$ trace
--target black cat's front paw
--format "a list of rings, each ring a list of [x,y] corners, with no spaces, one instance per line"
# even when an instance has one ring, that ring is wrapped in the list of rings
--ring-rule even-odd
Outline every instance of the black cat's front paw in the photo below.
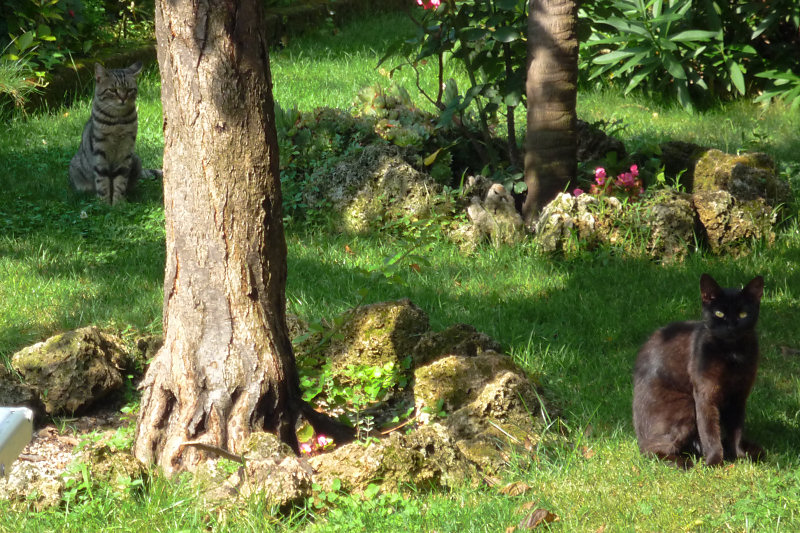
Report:
[[[719,452],[713,452],[708,454],[704,456],[706,466],[715,467],[723,465],[723,455],[721,451]]]
[[[750,461],[757,462],[765,458],[765,452],[763,448],[757,444],[749,441],[742,441],[738,450],[737,451],[737,457],[749,459]]]

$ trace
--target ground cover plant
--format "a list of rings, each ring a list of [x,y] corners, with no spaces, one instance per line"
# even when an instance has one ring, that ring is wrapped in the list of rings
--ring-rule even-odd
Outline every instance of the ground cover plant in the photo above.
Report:
[[[558,408],[552,430],[565,433],[566,441],[511,459],[509,468],[496,486],[485,484],[436,495],[411,487],[401,495],[367,493],[363,497],[322,490],[308,505],[282,514],[255,500],[242,507],[204,506],[186,478],[167,482],[158,478],[143,487],[121,492],[106,486],[82,488],[61,507],[41,512],[15,509],[0,501],[1,531],[259,531],[282,530],[339,531],[502,531],[543,508],[556,517],[549,529],[568,531],[796,530],[800,523],[796,503],[800,497],[800,374],[798,314],[800,310],[800,228],[795,218],[787,221],[771,247],[755,242],[750,253],[737,258],[694,253],[683,263],[662,265],[606,247],[558,258],[540,255],[532,244],[495,248],[487,246],[468,254],[443,240],[436,225],[425,230],[426,240],[411,223],[362,235],[332,231],[321,217],[288,223],[289,273],[288,310],[310,321],[332,317],[356,304],[407,297],[429,313],[435,330],[463,321],[492,336],[540,383]],[[94,323],[126,335],[160,332],[164,254],[160,183],[146,180],[130,204],[114,209],[68,192],[66,170],[89,110],[88,98],[49,113],[6,117],[0,134],[0,356],[5,361],[14,351],[57,332]],[[765,462],[679,472],[638,454],[630,417],[631,371],[637,349],[654,329],[671,321],[696,318],[700,310],[698,280],[706,271],[726,285],[737,285],[760,273],[767,280],[759,328],[764,360],[748,408],[746,431],[768,451]],[[773,154],[798,191],[800,117],[779,104],[765,109],[746,102],[727,103],[702,114],[688,115],[679,107],[599,89],[579,94],[579,116],[590,121],[607,120],[627,146],[638,147],[669,139],[691,141],[729,151],[757,148]],[[309,111],[318,106],[347,108],[362,87],[390,82],[374,68],[390,34],[411,28],[401,15],[383,15],[345,27],[334,36],[295,40],[272,56],[276,99],[282,108]],[[158,76],[152,68],[143,77],[139,99],[140,129],[137,147],[146,167],[159,167],[162,147]],[[391,282],[368,273],[382,268],[385,259],[410,249],[427,261],[401,260]],[[413,93],[412,80],[396,79]]]

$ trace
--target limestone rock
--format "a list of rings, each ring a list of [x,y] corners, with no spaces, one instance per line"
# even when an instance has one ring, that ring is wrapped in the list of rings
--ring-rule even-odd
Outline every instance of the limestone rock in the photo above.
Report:
[[[360,233],[389,220],[404,218],[413,221],[429,216],[436,208],[438,201],[435,194],[441,189],[440,185],[418,171],[404,159],[402,150],[395,146],[371,145],[366,147],[357,159],[342,162],[335,167],[330,178],[332,184],[339,184],[329,194],[328,198],[337,210],[341,210],[343,214],[342,223],[342,230]]]
[[[499,343],[487,335],[476,330],[473,326],[465,324],[455,324],[440,332],[427,332],[420,338],[413,351],[413,362],[415,367],[419,367],[446,355],[458,355],[473,357],[488,350],[500,351],[501,347]]]
[[[775,238],[773,227],[776,221],[776,212],[767,205],[763,198],[747,201],[738,200],[729,192],[723,190],[698,192],[693,195],[693,204],[703,228],[705,237],[711,250],[716,253],[741,253],[745,245],[752,239],[765,239],[771,243]]]
[[[511,446],[521,449],[540,438],[536,422],[540,411],[541,396],[535,385],[509,357],[490,351],[473,357],[455,356],[444,357],[422,367],[416,369],[414,391],[418,417],[424,423],[436,422],[439,410],[447,414],[442,422],[466,458],[485,472],[498,472],[506,462],[507,448]]]
[[[316,471],[314,481],[327,490],[334,479],[341,480],[343,489],[362,493],[370,483],[379,483],[385,491],[396,491],[411,483],[423,488],[457,487],[465,484],[474,476],[476,471],[459,450],[446,428],[439,424],[431,424],[420,428],[408,434],[397,432],[382,440],[372,442],[365,446],[359,443],[352,443],[337,448],[332,452],[313,457],[309,461]]]
[[[76,461],[85,465],[92,478],[92,482],[98,485],[110,486],[119,491],[124,491],[131,487],[132,482],[146,477],[147,471],[143,464],[138,461],[130,451],[130,442],[117,442],[117,432],[113,430],[106,430],[98,439],[90,442],[76,454]],[[81,482],[82,473],[76,470],[70,475],[77,482]]]
[[[38,412],[38,400],[35,391],[29,386],[22,382],[20,378],[8,370],[4,364],[0,364],[0,406],[25,406],[33,408]]]
[[[660,258],[669,261],[679,261],[684,259],[687,255],[694,237],[695,219],[691,195],[670,189],[666,189],[648,202],[649,206],[647,216],[651,232],[648,246],[651,256]]]
[[[94,327],[87,327],[58,335],[17,352],[12,358],[12,366],[22,377],[25,383],[32,388],[47,413],[51,415],[72,414],[86,408],[110,393],[121,388],[123,381],[120,369],[127,367],[127,357],[121,340]]]
[[[590,247],[598,241],[598,214],[601,200],[589,194],[584,194],[576,197],[568,193],[561,193],[543,209],[539,216],[534,229],[536,241],[542,251],[548,252],[566,251],[569,247],[573,236],[586,242]],[[610,197],[602,200],[608,207],[603,212],[608,216],[613,216],[622,206],[616,198]]]
[[[352,314],[341,328],[340,335],[331,340],[330,346],[326,352],[326,357],[332,364],[334,371],[351,366],[367,365],[380,367],[388,363],[399,363],[412,354],[413,349],[423,334],[429,330],[429,319],[426,313],[407,299],[397,301],[377,303],[353,309]]]
[[[525,235],[523,221],[515,206],[513,198],[501,184],[495,182],[488,190],[482,203],[478,197],[473,197],[472,202],[467,208],[468,217],[476,229],[478,239],[488,239],[496,246],[502,244],[516,244],[523,241]]]
[[[738,201],[751,201],[762,198],[768,206],[776,206],[791,200],[791,195],[788,183],[777,176],[775,163],[769,155],[762,153],[747,153],[739,155],[727,154],[713,148],[705,152],[699,159],[695,168],[695,179],[694,192],[725,190]]]
[[[10,471],[6,477],[0,479],[0,500],[7,500],[16,504],[31,506],[38,511],[59,504],[64,487],[63,471],[40,463],[24,461],[15,461]]]

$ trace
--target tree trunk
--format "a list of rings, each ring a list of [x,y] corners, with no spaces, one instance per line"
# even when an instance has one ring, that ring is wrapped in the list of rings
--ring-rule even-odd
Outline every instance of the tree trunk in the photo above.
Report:
[[[525,164],[525,180],[528,190],[522,211],[525,221],[530,222],[542,208],[574,180],[577,170],[576,149],[577,145],[576,128],[577,63],[578,53],[577,24],[577,0],[531,0],[529,5],[528,34],[528,65],[526,85],[527,105],[527,119]]]
[[[267,44],[263,35],[260,0],[209,1],[157,0],[156,23],[164,119],[164,193],[167,257],[164,287],[164,344],[153,360],[142,383],[141,407],[133,453],[142,461],[159,463],[166,473],[194,469],[203,458],[198,448],[181,446],[188,441],[198,441],[238,453],[252,430],[270,430],[298,451],[295,423],[302,406],[295,363],[285,319],[286,246],[283,232],[277,146]]]

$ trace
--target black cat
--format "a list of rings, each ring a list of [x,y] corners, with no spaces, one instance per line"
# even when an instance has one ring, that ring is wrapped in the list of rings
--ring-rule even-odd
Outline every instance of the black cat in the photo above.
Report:
[[[675,322],[656,331],[639,351],[634,372],[633,421],[641,453],[651,453],[686,469],[693,464],[693,456],[703,456],[707,465],[719,465],[724,461],[747,457],[756,461],[764,452],[759,446],[742,439],[746,401],[755,380],[759,356],[757,335],[755,330],[764,283],[762,276],[755,277],[742,290],[721,288],[711,276],[703,274],[700,280],[702,303],[702,321]]]

